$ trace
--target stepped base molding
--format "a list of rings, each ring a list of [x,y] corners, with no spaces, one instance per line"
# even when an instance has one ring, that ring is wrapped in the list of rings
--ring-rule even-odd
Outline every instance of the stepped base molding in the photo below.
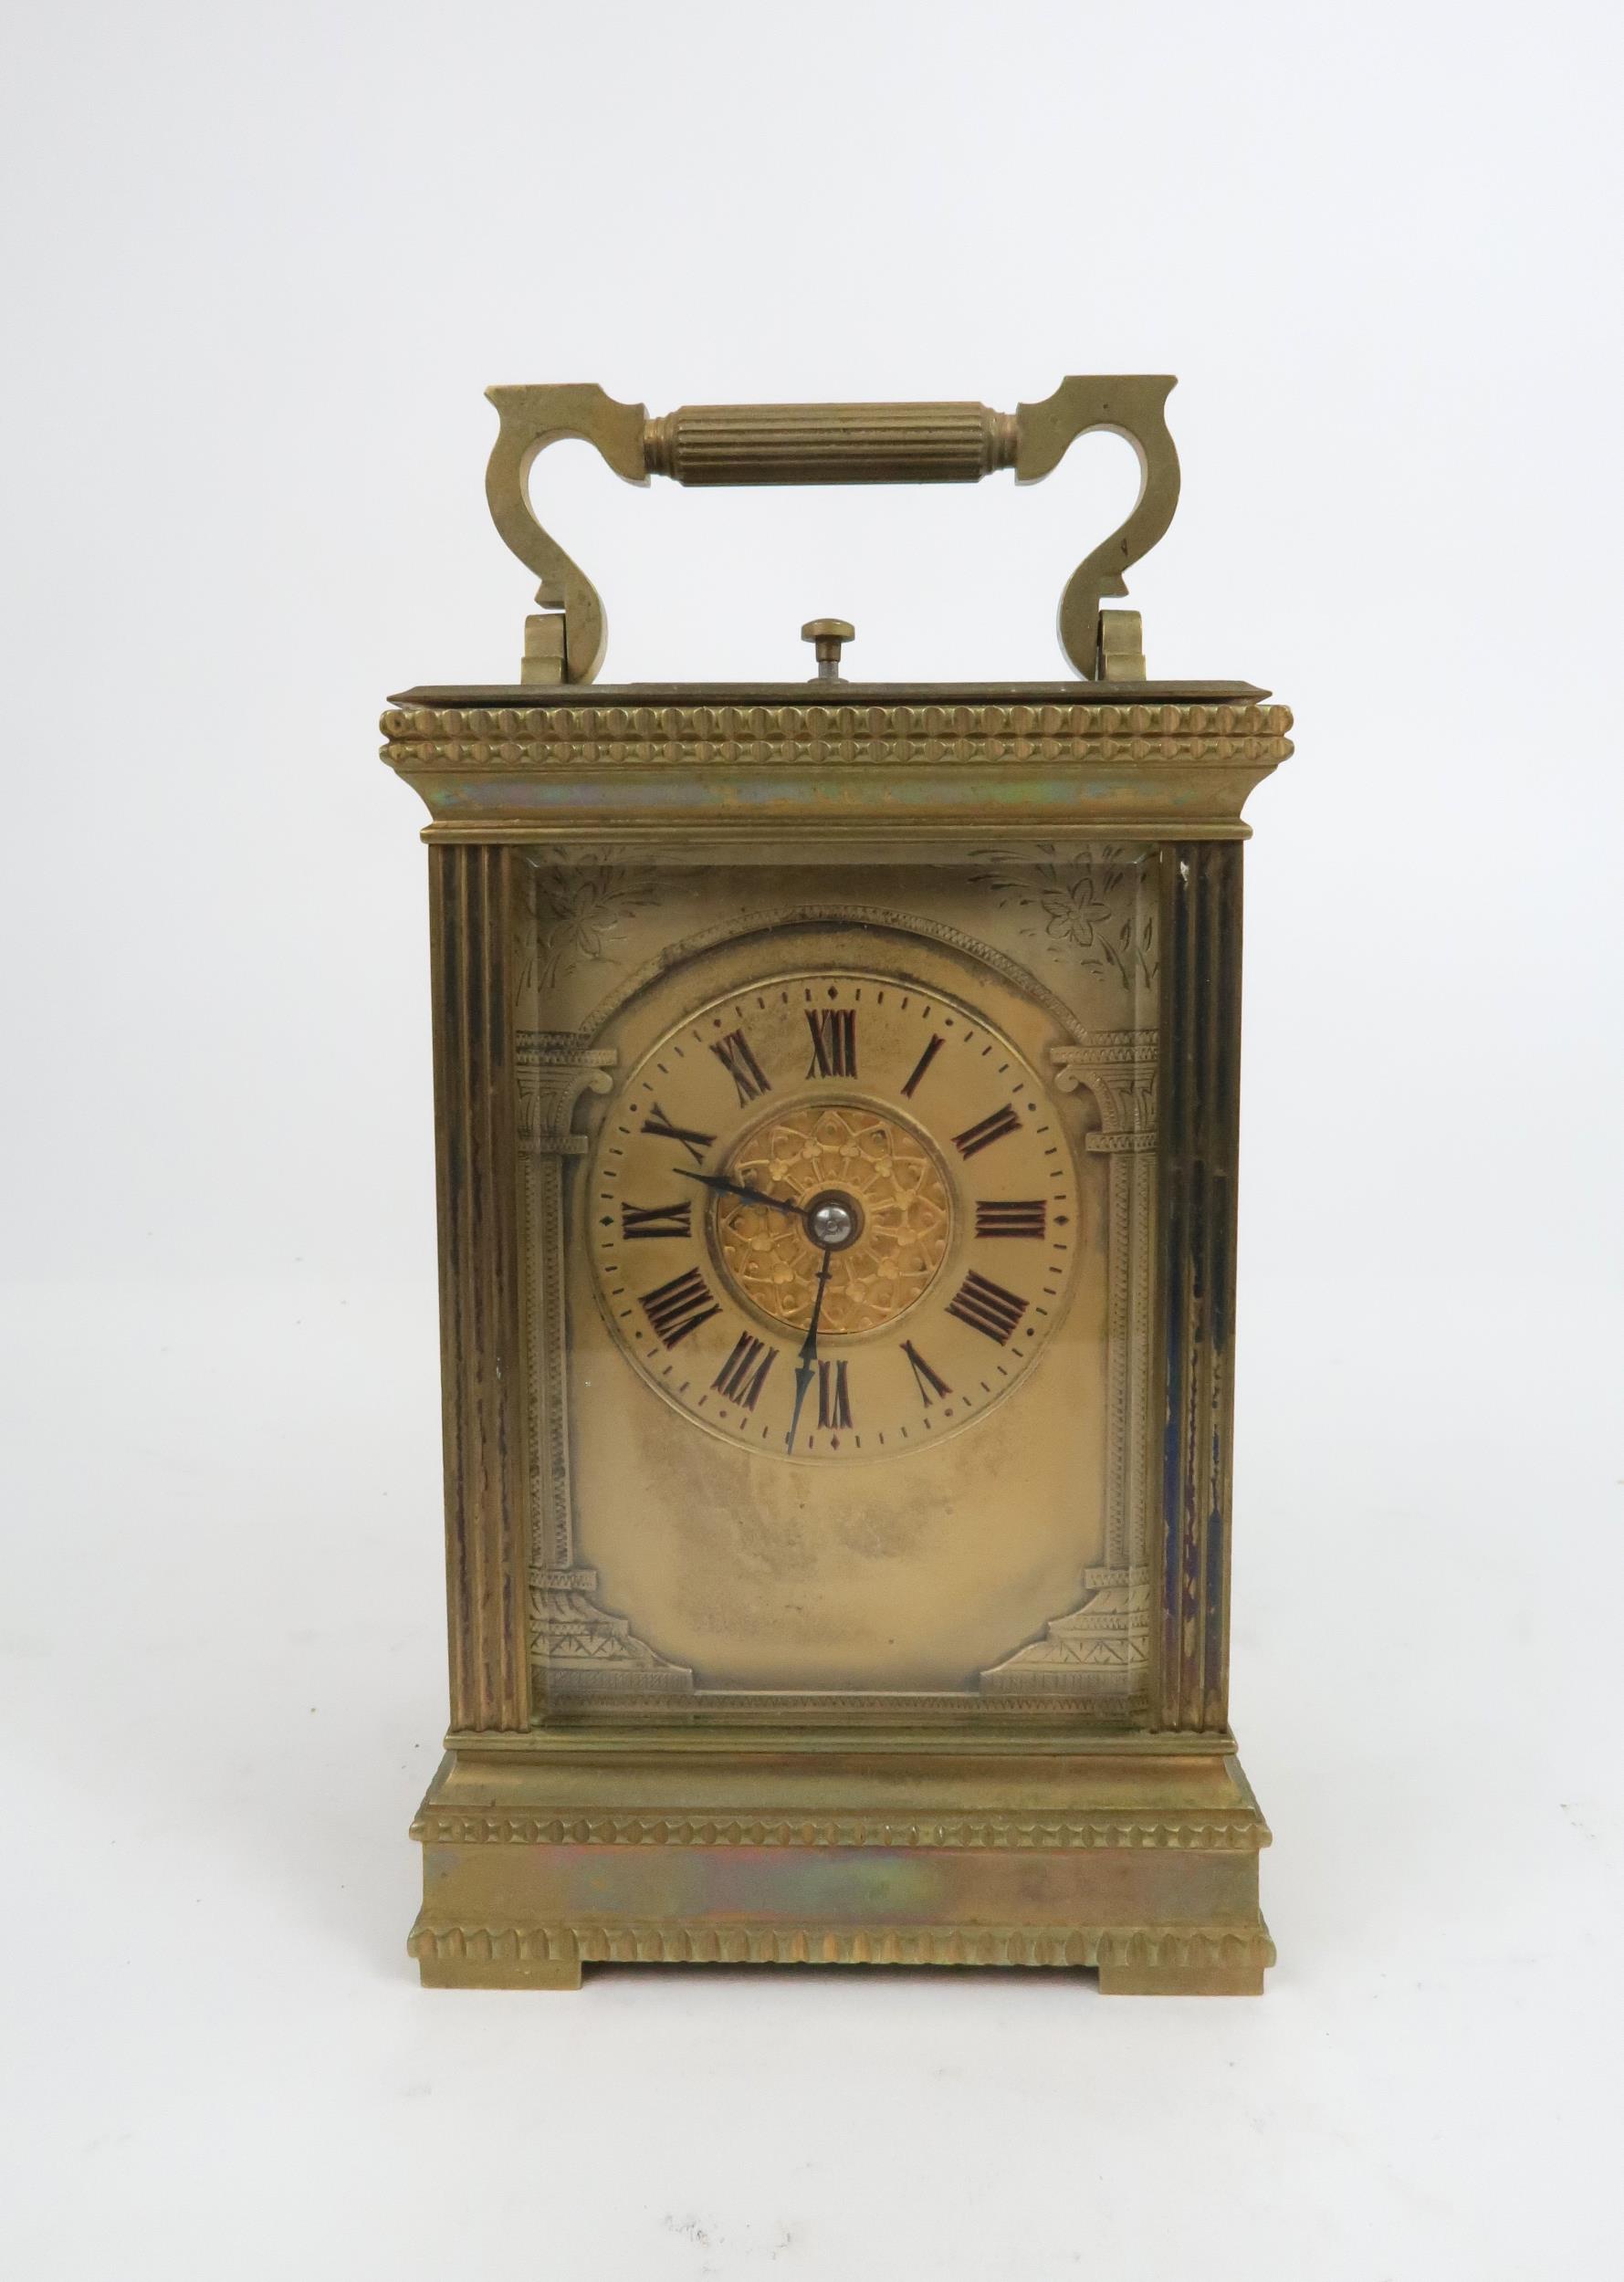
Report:
[[[662,1738],[641,1727],[620,1733],[548,1734],[452,1751],[413,1826],[424,1851],[424,1903],[408,1943],[425,1986],[575,1989],[590,1964],[896,1964],[1092,1968],[1105,1994],[1259,1994],[1274,1952],[1258,1910],[1258,1854],[1270,1836],[1227,1738],[1140,1737],[1126,1744],[1017,1739],[971,1753],[939,1738],[755,1737],[749,1748],[688,1732]]]

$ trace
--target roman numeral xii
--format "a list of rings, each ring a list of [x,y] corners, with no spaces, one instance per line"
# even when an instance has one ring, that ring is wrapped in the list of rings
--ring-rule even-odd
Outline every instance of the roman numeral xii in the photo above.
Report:
[[[857,1074],[856,1017],[855,1009],[807,1010],[812,1045],[812,1060],[806,1076],[854,1078]]]

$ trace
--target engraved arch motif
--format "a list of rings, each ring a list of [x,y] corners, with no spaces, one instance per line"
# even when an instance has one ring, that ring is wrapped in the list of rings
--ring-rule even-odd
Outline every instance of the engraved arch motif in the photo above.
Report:
[[[842,902],[820,902],[797,905],[767,916],[725,920],[686,937],[617,985],[582,1023],[577,1034],[583,1044],[599,1036],[611,1021],[641,993],[668,975],[676,962],[729,943],[745,941],[757,935],[779,934],[787,927],[837,924],[869,927],[938,942],[980,962],[1044,1009],[1067,1036],[1082,1043],[1091,1034],[1063,1000],[1014,959],[958,928],[920,915]]]

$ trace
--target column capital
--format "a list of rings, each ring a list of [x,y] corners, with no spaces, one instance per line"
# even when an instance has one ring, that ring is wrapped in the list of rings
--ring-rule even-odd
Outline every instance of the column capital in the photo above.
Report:
[[[1154,1151],[1156,1141],[1159,1035],[1154,1028],[1095,1032],[1081,1042],[1051,1049],[1056,1089],[1063,1094],[1087,1090],[1098,1104],[1100,1129],[1086,1136],[1085,1146],[1091,1152],[1109,1155]]]
[[[587,1151],[587,1137],[571,1130],[575,1106],[584,1093],[604,1094],[612,1090],[609,1073],[619,1061],[615,1050],[583,1046],[571,1032],[522,1031],[518,1034],[515,1057],[519,1097],[519,1147],[528,1154],[578,1157]]]

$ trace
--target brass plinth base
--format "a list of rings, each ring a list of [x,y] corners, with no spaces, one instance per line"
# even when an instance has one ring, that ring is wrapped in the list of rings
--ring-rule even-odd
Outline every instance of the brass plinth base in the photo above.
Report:
[[[1136,1737],[1089,1747],[1072,1740],[999,1739],[999,1748],[923,1735],[888,1740],[728,1735],[726,1753],[693,1731],[656,1738],[644,1732],[482,1739],[446,1756],[413,1827],[424,1848],[424,1903],[409,1942],[425,1986],[574,1989],[589,1963],[886,1964],[1095,1967],[1105,1994],[1258,1994],[1275,1952],[1258,1910],[1257,1853],[1270,1837],[1227,1738]]]

